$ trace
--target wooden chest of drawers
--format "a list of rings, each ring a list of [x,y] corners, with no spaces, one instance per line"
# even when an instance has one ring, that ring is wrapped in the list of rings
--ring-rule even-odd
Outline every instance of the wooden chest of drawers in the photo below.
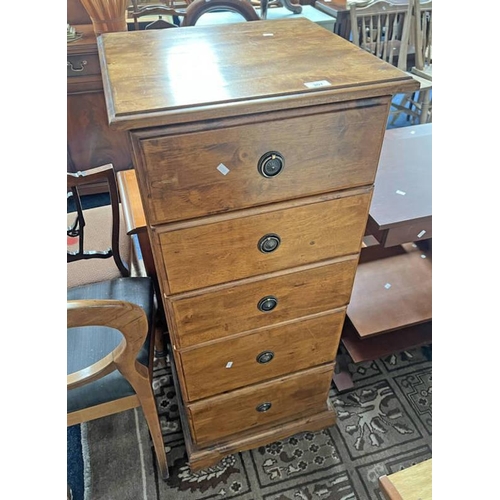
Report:
[[[104,34],[98,42],[110,125],[130,132],[133,156],[168,323],[182,404],[183,425],[191,468],[196,469],[211,465],[229,453],[251,448],[306,430],[317,430],[335,424],[335,412],[327,399],[337,351],[364,234],[391,96],[415,88],[412,80],[403,73],[304,18],[174,30]]]

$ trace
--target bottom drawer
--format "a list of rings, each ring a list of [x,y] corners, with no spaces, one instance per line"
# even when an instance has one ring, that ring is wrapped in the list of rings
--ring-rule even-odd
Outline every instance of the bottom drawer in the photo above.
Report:
[[[333,373],[334,363],[299,372],[267,382],[248,387],[225,394],[187,405],[186,409],[190,424],[191,435],[195,444],[199,446],[204,446],[253,428],[260,428],[267,425],[294,420],[326,410],[328,393]],[[212,382],[217,385],[217,379]]]

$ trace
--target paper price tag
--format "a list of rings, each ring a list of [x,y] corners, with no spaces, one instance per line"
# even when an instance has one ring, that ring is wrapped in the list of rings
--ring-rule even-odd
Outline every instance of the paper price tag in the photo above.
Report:
[[[304,83],[305,86],[309,88],[318,88],[322,87],[331,86],[331,83],[325,80],[321,80],[321,81],[308,82]]]
[[[227,175],[230,171],[226,166],[221,163],[221,164],[218,165],[217,170],[223,174],[223,175]]]

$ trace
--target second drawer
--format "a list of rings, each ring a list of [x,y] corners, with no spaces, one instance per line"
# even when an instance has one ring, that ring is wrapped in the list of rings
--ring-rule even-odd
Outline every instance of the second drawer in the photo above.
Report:
[[[181,361],[188,401],[192,401],[235,389],[322,364],[334,361],[338,347],[345,316],[345,308],[336,312],[271,328],[179,353]]]
[[[168,295],[254,276],[278,271],[359,252],[364,232],[373,189],[366,189],[310,199],[307,203],[297,205],[293,203],[269,207],[258,211],[242,212],[236,218],[209,220],[190,226],[168,226],[160,230],[158,236],[161,254],[158,259],[165,267]]]

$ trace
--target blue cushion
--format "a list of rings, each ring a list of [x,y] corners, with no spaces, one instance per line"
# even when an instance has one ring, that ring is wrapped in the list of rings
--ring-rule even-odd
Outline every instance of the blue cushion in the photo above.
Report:
[[[153,316],[155,311],[153,286],[150,278],[120,278],[108,281],[88,284],[68,289],[67,300],[98,299],[110,299],[126,301],[136,304],[142,307],[148,319],[150,329],[145,342],[138,355],[138,361],[148,367],[150,360],[151,336],[153,321]],[[68,329],[67,344],[67,372],[71,373],[90,365],[107,355],[120,343],[123,337],[119,331],[108,327],[93,326]],[[119,372],[116,370],[100,379],[85,386],[68,391],[67,410],[72,412],[135,394],[134,390]]]

